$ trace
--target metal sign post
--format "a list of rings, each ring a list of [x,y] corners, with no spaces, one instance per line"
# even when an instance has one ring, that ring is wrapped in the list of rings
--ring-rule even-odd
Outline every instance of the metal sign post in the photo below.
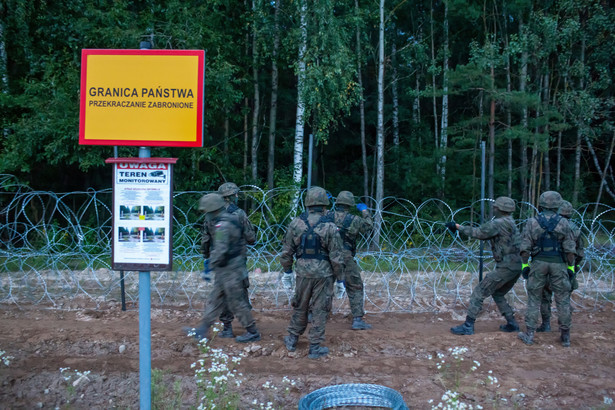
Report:
[[[150,409],[151,405],[151,284],[150,274],[151,270],[166,271],[172,269],[172,165],[176,162],[176,158],[149,158],[149,149],[141,147],[139,151],[139,158],[110,158],[105,162],[114,164],[112,266],[114,270],[139,270],[139,337],[140,395],[141,409]]]

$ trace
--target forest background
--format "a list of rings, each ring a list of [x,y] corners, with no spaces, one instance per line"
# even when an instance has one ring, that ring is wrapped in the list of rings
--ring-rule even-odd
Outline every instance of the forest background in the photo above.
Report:
[[[218,0],[196,1],[174,0],[3,0],[0,4],[0,107],[1,135],[0,173],[12,174],[33,188],[61,192],[111,186],[111,169],[103,160],[114,155],[111,147],[78,145],[81,49],[88,48],[135,49],[146,39],[157,49],[206,49],[204,148],[155,148],[152,157],[179,157],[174,173],[175,190],[215,190],[224,180],[268,189],[293,186],[306,187],[307,138],[312,133],[315,143],[311,181],[335,194],[345,189],[365,198],[402,197],[416,202],[439,197],[455,208],[480,198],[481,142],[486,143],[487,197],[505,195],[534,204],[542,190],[558,190],[575,205],[594,202],[615,203],[615,183],[611,158],[615,141],[613,76],[615,44],[615,11],[611,0],[530,1],[526,0],[442,1],[366,0]],[[119,157],[137,157],[137,147],[119,147]]]

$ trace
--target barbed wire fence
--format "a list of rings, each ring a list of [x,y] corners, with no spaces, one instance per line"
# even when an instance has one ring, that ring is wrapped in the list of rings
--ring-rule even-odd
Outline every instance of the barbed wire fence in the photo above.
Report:
[[[112,189],[59,193],[32,190],[9,175],[0,175],[0,303],[5,304],[49,304],[57,308],[68,308],[71,300],[84,300],[96,306],[120,299],[120,272],[111,269]],[[453,220],[464,225],[478,225],[481,201],[492,202],[487,198],[455,210],[439,199],[429,199],[418,204],[402,198],[388,197],[383,199],[383,220],[378,244],[370,234],[360,241],[356,257],[365,281],[365,308],[367,312],[435,312],[464,306],[479,278],[480,241],[453,235],[444,227],[445,222]],[[257,229],[257,243],[248,250],[248,268],[251,283],[250,294],[254,308],[264,310],[289,309],[290,294],[280,284],[281,268],[278,258],[283,236],[292,218],[290,204],[294,191],[290,188],[263,190],[255,186],[243,186],[241,204]],[[151,272],[152,306],[179,305],[200,309],[211,285],[201,280],[203,261],[200,251],[200,227],[204,219],[196,204],[205,191],[184,191],[173,193],[173,271]],[[572,300],[578,308],[593,308],[613,303],[615,287],[615,208],[602,204],[590,203],[578,208],[571,219],[581,228],[586,244],[586,250],[579,277],[580,286]],[[129,305],[138,303],[138,272],[122,272],[126,299]],[[527,298],[521,279],[510,294],[511,303],[522,304]],[[483,257],[485,275],[494,267],[489,246],[485,243]],[[333,311],[348,311],[348,303],[347,298],[334,301]],[[520,229],[526,218],[516,215]],[[534,212],[532,205],[525,203],[524,208]]]

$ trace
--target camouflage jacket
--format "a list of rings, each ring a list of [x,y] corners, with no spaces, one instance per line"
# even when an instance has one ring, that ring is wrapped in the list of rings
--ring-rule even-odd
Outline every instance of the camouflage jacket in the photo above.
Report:
[[[254,245],[256,242],[256,235],[255,230],[253,225],[250,221],[245,211],[233,203],[229,203],[226,208],[227,212],[228,212],[239,217],[240,222],[242,223],[243,229],[243,234],[245,241],[247,245]]]
[[[545,231],[540,224],[536,216],[528,219],[525,225],[522,236],[520,251],[522,253],[526,252],[533,257],[539,256],[540,250],[540,238]],[[553,231],[559,243],[564,254],[576,254],[576,245],[571,227],[567,219],[562,217],[557,224]],[[557,214],[549,210],[545,210],[542,214],[548,222],[552,218],[557,217]]]
[[[585,252],[584,253],[585,247],[585,241],[581,234],[581,229],[572,221],[568,220],[573,236],[575,243],[575,251],[576,255],[575,260],[575,264],[579,264],[582,259],[584,258]]]
[[[356,252],[356,244],[360,235],[368,233],[373,227],[373,220],[368,211],[364,211],[362,216],[356,216],[347,211],[341,211],[337,210],[328,212],[328,217],[331,218],[338,228],[343,244],[343,246],[346,252],[352,254],[349,256],[354,256]]]
[[[238,267],[245,266],[245,258],[243,255],[243,249],[245,249],[245,242],[242,232],[242,226],[238,217],[227,212],[222,212],[212,215],[211,219],[215,222],[211,232],[215,246],[211,248],[210,258],[210,267],[215,271],[223,270],[227,269],[234,270]]]
[[[521,259],[519,253],[520,237],[520,233],[512,216],[505,216],[503,217],[497,217],[492,220],[482,224],[478,228],[474,228],[467,226],[460,226],[460,232],[470,237],[485,240],[489,240],[494,260],[498,263],[504,263],[521,264]]]
[[[228,205],[225,212],[236,216],[242,227],[242,234],[245,244],[252,245],[255,243],[256,237],[254,229],[245,212],[233,204]],[[202,227],[201,246],[201,252],[206,259],[208,259],[213,248],[214,242],[212,233],[217,220],[217,216],[215,217],[207,213]],[[242,251],[243,257],[247,257],[247,249],[245,245]]]
[[[339,280],[343,279],[344,259],[344,253],[342,241],[337,228],[326,216],[318,212],[310,211],[307,216],[308,221],[320,239],[320,252],[326,257],[323,259],[308,259],[302,257],[302,235],[308,231],[308,227],[301,217],[297,217],[292,220],[287,229],[283,242],[280,258],[280,262],[285,272],[292,271],[294,262],[296,275],[311,278],[328,277],[333,275]]]

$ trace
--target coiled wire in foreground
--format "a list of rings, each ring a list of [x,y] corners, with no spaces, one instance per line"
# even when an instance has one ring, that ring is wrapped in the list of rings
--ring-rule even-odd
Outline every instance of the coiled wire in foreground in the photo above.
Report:
[[[381,385],[367,384],[341,384],[339,385],[327,386],[314,391],[301,398],[298,405],[299,410],[317,410],[345,406],[364,406],[388,408],[395,410],[407,410],[408,408],[400,394],[395,390]]]

